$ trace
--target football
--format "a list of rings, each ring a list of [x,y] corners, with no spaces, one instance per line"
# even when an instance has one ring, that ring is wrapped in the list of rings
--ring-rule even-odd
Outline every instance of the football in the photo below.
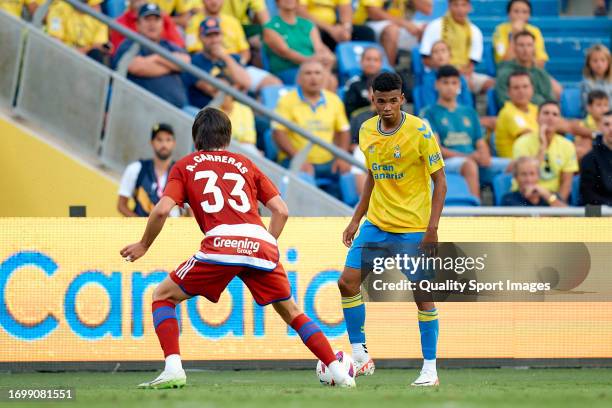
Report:
[[[316,370],[317,377],[318,377],[321,384],[326,385],[335,386],[331,371],[320,359],[317,363]],[[340,364],[346,371],[349,375],[354,378],[356,372],[355,368],[354,361],[350,355],[342,351],[335,351],[336,357]]]

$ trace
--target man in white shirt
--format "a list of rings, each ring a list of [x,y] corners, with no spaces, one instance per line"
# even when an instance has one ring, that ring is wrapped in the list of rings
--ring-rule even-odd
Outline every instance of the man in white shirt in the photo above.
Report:
[[[166,184],[169,172],[173,164],[172,157],[176,144],[173,128],[167,124],[161,123],[154,126],[151,133],[151,144],[154,154],[152,159],[141,159],[128,165],[121,178],[117,208],[120,213],[127,217],[146,217],[161,197]],[[180,216],[179,208],[175,207],[172,211],[171,216]],[[136,203],[133,209],[128,206],[130,197]]]

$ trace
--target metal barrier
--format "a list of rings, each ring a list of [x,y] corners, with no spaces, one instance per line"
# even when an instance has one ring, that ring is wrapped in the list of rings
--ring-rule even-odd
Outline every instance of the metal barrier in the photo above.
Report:
[[[0,106],[10,107],[13,103],[17,84],[19,68],[19,63],[22,54],[24,38],[23,37],[25,30],[26,24],[22,21],[0,10],[0,48],[0,71],[3,75],[0,75]]]
[[[103,125],[105,108],[111,71],[76,51],[49,37],[41,31],[29,26],[28,36],[25,47],[22,70],[15,111],[19,115],[69,142],[71,147],[79,151],[90,154],[97,154]]]
[[[153,126],[158,123],[164,122],[173,126],[177,141],[177,147],[173,158],[178,159],[192,151],[192,144],[191,131],[192,121],[190,117],[180,110],[119,75],[113,74],[112,79],[111,96],[104,139],[102,143],[102,153],[101,158],[104,164],[117,171],[122,171],[126,165],[135,160],[151,156],[150,139],[150,133]]]

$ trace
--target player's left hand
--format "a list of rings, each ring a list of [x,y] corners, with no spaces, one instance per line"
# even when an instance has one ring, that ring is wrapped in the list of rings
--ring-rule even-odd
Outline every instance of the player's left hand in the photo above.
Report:
[[[349,172],[351,169],[351,164],[345,161],[340,159],[337,159],[333,162],[332,167],[332,173],[339,173],[343,174]]]
[[[140,242],[135,243],[124,247],[120,252],[121,256],[128,262],[133,262],[142,257],[147,252],[148,248]]]

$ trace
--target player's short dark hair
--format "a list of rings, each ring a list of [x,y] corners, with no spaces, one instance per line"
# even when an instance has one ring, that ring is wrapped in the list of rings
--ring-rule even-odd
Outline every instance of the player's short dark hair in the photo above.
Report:
[[[383,72],[376,76],[373,81],[372,86],[373,91],[384,92],[388,92],[398,90],[402,91],[403,87],[402,80],[399,74],[392,72]]]
[[[556,106],[561,112],[561,108],[560,103],[554,100],[546,100],[540,104],[538,108],[538,112],[539,112],[545,107],[551,105]]]
[[[528,77],[530,81],[532,84],[533,86],[533,83],[529,74],[526,70],[524,70],[520,69],[522,70],[517,70],[511,73],[508,77],[507,82],[507,86],[510,87],[511,81],[514,78],[524,76]]]
[[[154,125],[151,131],[151,140],[155,139],[155,138],[160,132],[164,132],[169,133],[174,139],[175,135],[172,126],[166,123],[159,123],[155,125]]]
[[[531,15],[532,11],[532,6],[530,1],[528,0],[510,0],[507,4],[506,10],[507,14],[509,14],[512,7],[515,3],[523,3],[527,5]]]
[[[587,103],[588,105],[592,105],[596,100],[603,100],[601,99],[609,100],[609,98],[606,92],[600,89],[596,89],[589,92],[587,98]]]
[[[459,70],[455,67],[451,65],[444,65],[439,68],[435,78],[438,80],[444,78],[455,77],[459,78],[460,74]]]
[[[230,144],[232,131],[231,123],[227,115],[219,109],[207,107],[198,112],[195,118],[192,128],[192,137],[196,150],[212,150],[225,148]]]
[[[513,35],[513,40],[514,42],[518,41],[519,38],[524,37],[530,37],[535,43],[535,37],[530,31],[526,30],[523,30]]]
[[[612,116],[612,110],[607,111],[606,114],[605,112],[603,116]]]

